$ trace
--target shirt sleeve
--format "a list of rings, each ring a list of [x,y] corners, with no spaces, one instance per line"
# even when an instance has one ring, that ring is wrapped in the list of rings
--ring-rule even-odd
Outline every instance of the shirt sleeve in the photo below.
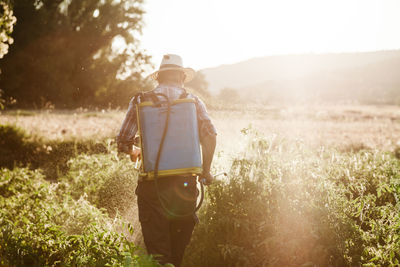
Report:
[[[135,135],[138,129],[137,124],[136,109],[135,98],[132,98],[129,104],[128,110],[126,114],[126,115],[116,139],[117,140],[118,152],[122,152],[127,153],[132,150],[132,146],[134,142]]]
[[[196,101],[196,105],[198,121],[199,129],[200,140],[209,135],[217,135],[217,133],[216,129],[211,120],[207,112],[205,104],[197,97],[195,97]]]

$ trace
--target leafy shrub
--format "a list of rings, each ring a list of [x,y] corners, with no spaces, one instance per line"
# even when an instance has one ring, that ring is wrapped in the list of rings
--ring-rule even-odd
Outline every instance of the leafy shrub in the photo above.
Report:
[[[397,266],[400,260],[400,217],[399,213],[400,175],[400,161],[395,153],[387,153],[370,150],[352,149],[341,151],[321,149],[317,151],[308,150],[301,142],[290,143],[284,140],[270,140],[245,132],[251,140],[248,151],[233,158],[229,177],[208,187],[205,203],[199,214],[201,222],[196,228],[185,258],[185,266],[360,266]],[[117,217],[113,222],[101,208],[105,208],[111,217],[135,203],[134,189],[137,178],[128,159],[118,157],[110,145],[76,141],[44,144],[42,140],[34,140],[19,129],[12,126],[2,125],[0,129],[0,164],[19,165],[28,165],[32,168],[44,168],[43,172],[19,168],[0,170],[0,266],[118,266],[125,265],[154,266],[152,259],[139,253],[138,249],[122,235],[120,227],[122,223]],[[54,178],[61,174],[60,183],[50,183],[43,178]],[[134,231],[131,224],[129,230]]]
[[[247,152],[235,158],[228,178],[209,187],[207,200],[199,215],[201,223],[196,227],[191,243],[186,252],[185,263],[189,266],[234,266],[350,266],[363,264],[368,265],[398,265],[400,260],[400,225],[398,196],[400,192],[400,161],[388,153],[369,151],[361,151],[357,153],[342,153],[332,150],[308,151],[301,142],[289,144],[283,141],[273,144],[268,140],[255,135]]]
[[[28,161],[29,155],[34,151],[34,147],[30,144],[27,136],[23,130],[17,127],[8,125],[0,125],[0,167],[13,168],[16,163],[23,161]]]
[[[5,167],[11,169],[15,166],[24,167],[28,166],[32,169],[41,168],[48,179],[55,180],[61,175],[66,173],[68,169],[67,163],[69,159],[83,153],[107,153],[109,150],[109,146],[106,142],[98,143],[90,141],[79,141],[75,140],[69,141],[56,141],[46,142],[36,138],[30,137],[21,129],[15,126],[7,125],[0,125],[0,167]]]
[[[41,168],[48,179],[55,180],[64,174],[68,171],[68,167],[67,163],[71,157],[75,157],[82,153],[92,154],[93,153],[108,153],[108,148],[105,142],[101,143],[98,143],[90,141],[81,141],[73,140],[71,141],[54,141],[46,143],[42,141],[36,142],[35,148],[36,146],[35,152],[30,160],[28,164],[33,168]]]
[[[400,159],[400,146],[397,146],[394,151],[394,154],[397,159]]]
[[[92,155],[82,154],[68,161],[69,170],[62,180],[68,188],[66,192],[76,199],[78,199],[85,194],[89,201],[99,207],[106,208],[110,216],[113,217],[117,211],[122,212],[135,202],[136,197],[134,192],[137,180],[137,174],[132,167],[132,163],[125,158],[119,158],[115,151],[108,154],[96,154]]]
[[[63,187],[59,188],[59,184],[48,184],[40,172],[17,168],[12,171],[6,169],[0,170],[0,264],[4,266],[156,266],[155,262],[149,256],[138,256],[137,248],[122,235],[113,230],[113,224],[107,216],[94,207],[84,199],[74,200],[63,194]]]

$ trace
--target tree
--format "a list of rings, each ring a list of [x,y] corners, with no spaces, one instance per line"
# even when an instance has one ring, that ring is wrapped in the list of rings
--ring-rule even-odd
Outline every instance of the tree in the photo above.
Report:
[[[202,97],[204,98],[208,98],[210,97],[210,93],[208,89],[208,83],[205,78],[204,74],[200,72],[196,72],[196,74],[193,80],[185,84],[186,86],[190,88]]]
[[[18,21],[14,28],[13,36],[15,41],[8,54],[0,63],[0,68],[4,70],[1,76],[0,85],[8,96],[16,97],[20,105],[41,107],[49,100],[59,108],[65,108],[81,106],[94,106],[121,105],[129,102],[129,97],[140,87],[145,86],[140,74],[150,59],[140,50],[137,36],[141,33],[142,23],[142,0],[29,0],[17,0],[14,6],[14,11]],[[125,80],[118,79],[117,75],[128,74]]]
[[[4,57],[5,54],[7,54],[9,46],[14,42],[11,36],[10,36],[13,30],[13,27],[16,21],[16,19],[11,8],[11,2],[4,0],[0,0],[0,59]],[[7,104],[7,100],[3,98],[3,91],[0,87],[0,110],[4,109],[6,104]],[[1,74],[1,68],[0,71]]]
[[[10,1],[4,0],[0,0],[0,58],[3,58],[4,55],[7,54],[9,46],[13,43],[13,38],[10,36],[13,30],[13,27],[16,21],[16,19],[11,8],[11,4]]]

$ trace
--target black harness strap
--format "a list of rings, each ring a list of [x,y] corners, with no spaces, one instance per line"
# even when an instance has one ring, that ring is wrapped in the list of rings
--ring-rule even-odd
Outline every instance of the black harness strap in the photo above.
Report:
[[[179,99],[183,99],[187,98],[189,94],[187,92],[185,88],[182,88],[183,90],[182,94],[180,95]]]
[[[148,101],[152,101],[155,105],[156,106],[160,106],[162,102],[163,101],[156,96],[161,96],[165,99],[169,99],[163,94],[157,93],[151,91],[149,92],[143,92],[137,93],[134,97],[134,102],[135,104],[139,104],[139,102]],[[183,92],[181,94],[178,99],[186,99],[189,95],[185,88],[182,87]]]
[[[204,186],[202,182],[200,182],[200,187],[201,194],[199,203],[195,206],[193,211],[183,214],[179,214],[175,213],[168,208],[165,204],[159,193],[158,182],[159,177],[158,174],[159,163],[168,129],[170,117],[171,109],[171,102],[165,94],[150,92],[146,93],[140,93],[135,96],[136,104],[137,104],[139,100],[138,98],[141,98],[140,101],[148,100],[150,98],[156,106],[160,107],[162,103],[167,103],[167,112],[163,131],[162,136],[156,158],[154,172],[154,180],[157,196],[162,207],[165,212],[169,215],[173,217],[181,218],[190,216],[196,212],[201,206],[203,202],[204,196]],[[180,95],[179,99],[183,99],[187,98],[188,94],[183,87],[184,92]],[[158,97],[164,98],[164,102]]]

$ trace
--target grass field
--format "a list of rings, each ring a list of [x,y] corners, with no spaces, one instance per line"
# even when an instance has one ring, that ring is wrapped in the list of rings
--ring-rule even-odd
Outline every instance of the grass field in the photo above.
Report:
[[[266,136],[276,135],[292,140],[303,140],[306,144],[315,148],[321,146],[335,147],[339,149],[364,148],[386,150],[391,151],[400,139],[400,108],[395,106],[322,106],[268,107],[253,106],[246,108],[237,107],[227,110],[210,110],[211,116],[217,128],[220,137],[218,141],[218,150],[236,149],[242,143],[240,133],[242,129],[251,127]],[[79,140],[83,139],[102,140],[106,138],[114,138],[118,131],[124,117],[124,111],[104,111],[100,112],[76,111],[55,111],[38,112],[32,111],[17,111],[3,112],[0,118],[0,124],[14,124],[26,130],[30,135],[47,140]]]
[[[397,265],[400,260],[400,219],[398,215],[400,188],[400,106],[325,106],[253,107],[209,110],[218,131],[217,149],[213,166],[213,172],[227,171],[229,176],[208,188],[205,203],[199,214],[201,222],[197,227],[185,258],[185,266],[320,266]],[[4,111],[0,117],[0,125],[23,128],[24,134],[15,139],[6,128],[3,135],[13,137],[2,145],[16,144],[14,149],[2,150],[4,162],[14,155],[14,166],[40,168],[46,177],[30,173],[27,169],[15,168],[13,172],[4,169],[0,190],[6,198],[0,202],[3,211],[0,225],[21,239],[6,238],[3,231],[0,255],[7,260],[1,263],[6,266],[25,265],[29,262],[25,256],[37,257],[47,250],[58,256],[62,262],[64,256],[56,254],[65,246],[72,257],[80,251],[85,251],[86,258],[77,257],[83,263],[89,259],[101,258],[105,261],[93,261],[93,267],[105,262],[125,265],[127,251],[132,259],[138,253],[134,244],[142,245],[136,212],[134,191],[136,176],[129,161],[124,157],[118,157],[112,142],[124,117],[124,111],[31,111]],[[29,232],[37,217],[34,201],[29,212],[20,206],[16,211],[23,210],[28,215],[21,217],[10,210],[24,195],[14,193],[17,187],[25,188],[26,180],[17,180],[20,176],[38,180],[46,187],[43,198],[50,197],[49,216],[37,219],[44,224],[60,227],[60,235],[75,235],[82,239],[83,245],[76,247],[66,239],[49,235],[41,227],[38,233]],[[126,233],[128,240],[115,238],[114,244],[123,244],[131,248],[117,253],[112,260],[107,259],[109,243],[95,251],[88,249],[86,237],[92,237],[91,242],[98,240],[94,232]],[[25,199],[31,199],[37,186],[28,184]],[[70,215],[85,204],[89,212]],[[68,222],[56,220],[58,208]],[[46,250],[33,241],[45,238]],[[87,227],[92,220],[98,222],[95,230]],[[7,246],[26,254],[12,254]],[[58,265],[48,259],[44,265]],[[124,223],[130,223],[130,228],[123,227]],[[81,227],[72,229],[74,223]],[[152,259],[142,259],[147,264]],[[11,261],[10,256],[20,260]]]

